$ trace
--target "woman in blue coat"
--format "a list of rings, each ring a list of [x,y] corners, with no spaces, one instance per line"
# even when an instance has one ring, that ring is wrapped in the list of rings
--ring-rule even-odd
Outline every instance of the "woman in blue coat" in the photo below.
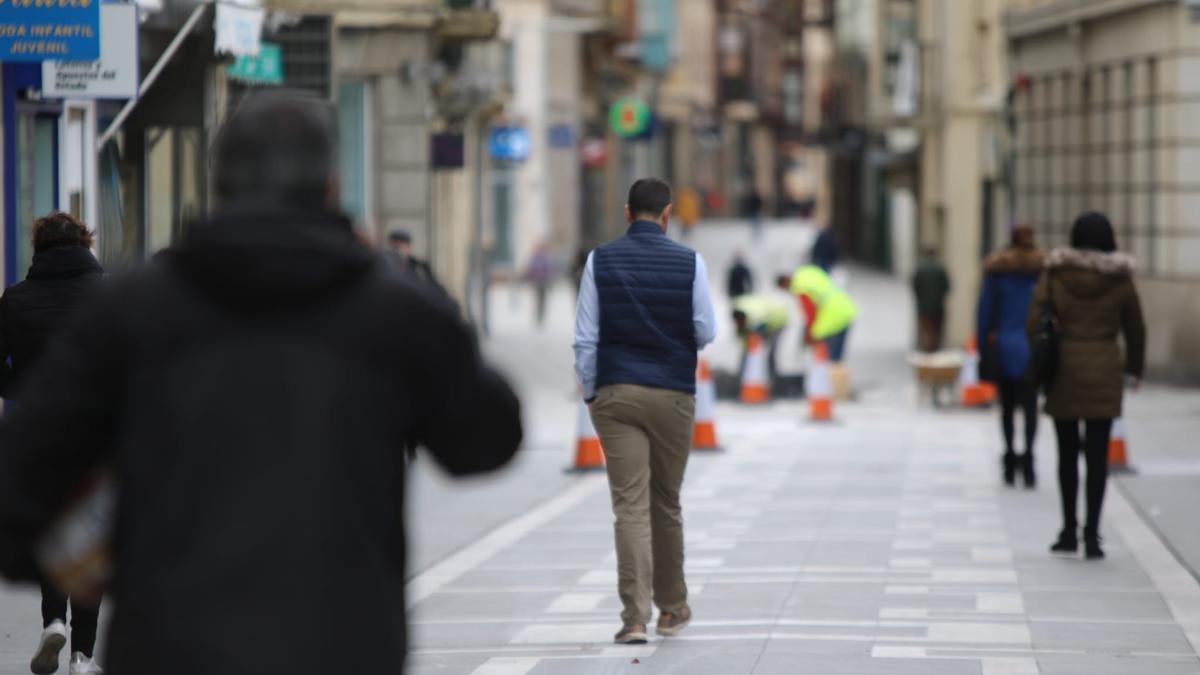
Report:
[[[1033,230],[1029,226],[1020,225],[1013,229],[1011,246],[988,257],[984,263],[984,277],[978,312],[978,332],[985,357],[985,365],[991,365],[980,376],[996,383],[1001,395],[1001,420],[1005,443],[1003,473],[1005,484],[1012,486],[1019,469],[1028,488],[1034,487],[1036,482],[1033,457],[1038,418],[1038,390],[1027,376],[1030,357],[1030,346],[1025,326],[1034,290],[1044,266],[1044,255],[1035,246]],[[1023,410],[1025,421],[1025,453],[1018,456],[1014,445],[1015,413],[1018,406]]]

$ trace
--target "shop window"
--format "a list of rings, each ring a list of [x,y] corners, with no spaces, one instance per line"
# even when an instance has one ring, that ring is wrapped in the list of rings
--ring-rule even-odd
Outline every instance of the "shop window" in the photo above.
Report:
[[[341,201],[343,209],[360,225],[369,224],[370,210],[368,178],[371,174],[370,169],[369,92],[368,85],[360,81],[345,81],[340,83],[337,100],[339,121]]]
[[[57,136],[58,114],[45,114],[35,109],[18,111],[16,138],[17,193],[16,198],[17,229],[16,244],[16,278],[24,278],[32,262],[33,253],[32,240],[32,224],[38,218],[54,210],[56,203],[55,187],[57,182],[56,160],[58,152]]]

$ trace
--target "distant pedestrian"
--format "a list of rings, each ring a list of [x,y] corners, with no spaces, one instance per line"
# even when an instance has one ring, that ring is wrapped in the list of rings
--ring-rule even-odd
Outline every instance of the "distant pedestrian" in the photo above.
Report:
[[[736,252],[727,275],[727,293],[729,298],[733,300],[753,292],[754,288],[754,281],[753,274],[746,262],[741,252]]]
[[[1057,366],[1047,395],[1046,412],[1054,418],[1059,450],[1059,475],[1064,527],[1052,549],[1056,553],[1073,553],[1078,550],[1077,512],[1079,454],[1084,453],[1087,467],[1087,516],[1083,534],[1087,559],[1103,558],[1099,528],[1108,472],[1108,448],[1113,419],[1121,415],[1125,375],[1131,377],[1136,388],[1144,367],[1146,329],[1133,277],[1135,265],[1132,256],[1118,252],[1112,226],[1104,215],[1092,212],[1080,216],[1072,226],[1070,248],[1053,249],[1048,256],[1046,268],[1035,291],[1026,329],[1031,337],[1036,334],[1042,308],[1048,303],[1057,319],[1059,345]],[[1123,337],[1124,353],[1117,340]]]
[[[691,445],[694,423],[697,352],[716,338],[716,317],[710,296],[705,262],[699,255],[665,236],[672,211],[670,187],[661,180],[646,178],[633,183],[625,210],[629,228],[625,236],[594,251],[588,261],[580,291],[575,336],[576,369],[605,453],[615,521],[618,586],[623,626],[613,639],[620,644],[646,643],[653,602],[661,609],[656,633],[663,636],[677,635],[692,619],[683,569],[684,547],[680,492]]]
[[[949,276],[935,249],[926,249],[912,279],[912,285],[916,303],[918,323],[918,350],[929,354],[940,350],[943,343],[946,298],[951,288]]]
[[[0,422],[0,573],[18,581],[38,577],[32,554],[38,534],[66,502],[73,482],[98,465],[110,466],[119,494],[112,553],[114,606],[106,653],[108,669],[121,675],[310,675],[402,672],[405,655],[404,447],[417,441],[453,475],[489,471],[511,459],[521,438],[519,403],[505,381],[482,364],[474,337],[445,301],[389,270],[355,237],[349,219],[336,213],[336,113],[328,103],[310,95],[276,90],[252,94],[227,119],[212,148],[216,209],[207,221],[192,227],[173,256],[107,288],[40,365],[37,379],[21,390],[21,406]]]
[[[844,359],[848,334],[858,313],[858,308],[849,294],[839,287],[823,269],[814,265],[801,267],[792,277],[782,276],[777,279],[780,288],[788,290],[799,299],[806,321],[804,339],[807,346],[821,341],[826,344],[831,362],[839,365]]]
[[[1017,472],[1021,472],[1026,487],[1033,488],[1036,483],[1034,451],[1038,422],[1038,390],[1028,377],[1030,346],[1026,330],[1034,289],[1044,268],[1044,255],[1036,248],[1033,229],[1026,225],[1019,225],[1012,231],[1011,246],[988,257],[984,262],[983,287],[979,298],[977,334],[983,362],[991,365],[981,371],[981,377],[998,385],[1001,401],[1001,423],[1005,446],[1003,458],[1003,480],[1008,485],[1014,485]],[[1025,452],[1019,456],[1015,449],[1015,412],[1018,407],[1023,411]]]
[[[691,187],[684,187],[679,193],[677,200],[676,214],[680,222],[683,236],[688,237],[701,218],[702,212],[700,195],[697,190]]]
[[[385,256],[394,269],[399,273],[422,282],[431,284],[440,288],[429,264],[414,255],[411,234],[406,230],[394,230],[388,234],[389,249]]]
[[[841,254],[833,226],[825,225],[820,230],[815,240],[810,253],[810,263],[831,275],[839,263]]]
[[[35,368],[54,344],[61,340],[64,329],[90,301],[104,272],[91,250],[93,235],[84,224],[69,214],[55,212],[35,221],[33,228],[33,262],[26,279],[7,289],[0,299],[0,393],[9,402],[20,402],[24,389],[37,386],[37,382],[29,379]],[[68,668],[71,675],[102,672],[93,659],[100,604],[62,595],[52,584],[41,581],[43,632],[31,664],[32,673],[52,673],[58,671],[60,650],[68,643],[68,605],[71,613],[71,657]],[[72,490],[78,487],[66,470],[57,475],[53,472],[44,478],[56,481],[55,490]],[[55,425],[79,423],[68,416],[46,422]],[[81,444],[92,444],[91,439],[84,439]],[[69,396],[71,392],[61,391],[60,395]],[[69,448],[77,452],[84,448]],[[6,365],[11,360],[11,371]]]
[[[543,243],[538,246],[530,260],[529,264],[524,276],[525,281],[531,285],[535,294],[535,317],[538,327],[544,326],[548,294],[552,284],[559,274],[558,267],[553,258],[551,250],[548,244]]]
[[[756,185],[751,185],[746,194],[743,201],[743,209],[746,215],[751,220],[752,235],[755,241],[761,240],[763,231],[763,220],[764,200]]]
[[[751,335],[760,335],[767,350],[769,376],[773,382],[778,375],[777,356],[779,338],[789,322],[791,314],[786,303],[773,296],[762,294],[742,295],[734,300],[732,316],[738,336],[742,340],[743,352],[740,369],[744,370],[748,355]]]

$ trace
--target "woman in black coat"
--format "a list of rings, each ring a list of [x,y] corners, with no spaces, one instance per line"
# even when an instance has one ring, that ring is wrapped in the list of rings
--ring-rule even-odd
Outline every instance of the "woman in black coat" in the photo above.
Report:
[[[0,299],[0,396],[10,401],[19,401],[21,389],[43,353],[47,351],[63,327],[87,301],[89,293],[104,271],[90,250],[94,238],[86,226],[68,214],[55,212],[35,222],[33,230],[34,258],[26,279],[8,288]],[[51,586],[42,583],[42,610],[44,631],[31,664],[33,673],[53,673],[59,668],[59,652],[66,644],[68,599]],[[70,605],[72,620],[71,640],[72,644],[71,673],[100,673],[93,660],[99,608],[80,604],[72,598]]]

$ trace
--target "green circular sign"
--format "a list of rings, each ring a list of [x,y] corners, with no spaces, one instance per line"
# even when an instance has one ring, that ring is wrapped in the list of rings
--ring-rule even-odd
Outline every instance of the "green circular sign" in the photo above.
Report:
[[[626,138],[638,137],[646,133],[650,128],[652,117],[651,108],[643,101],[636,98],[624,98],[615,102],[610,110],[609,116],[610,126],[617,135]]]

